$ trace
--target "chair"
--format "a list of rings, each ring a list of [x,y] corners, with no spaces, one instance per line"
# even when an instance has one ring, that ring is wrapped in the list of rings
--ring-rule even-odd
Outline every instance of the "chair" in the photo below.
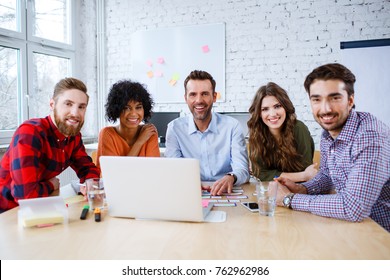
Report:
[[[319,168],[320,164],[320,151],[316,150],[314,152],[313,159],[313,163],[317,163],[317,167]]]
[[[94,164],[97,164],[97,152],[95,149],[93,152],[92,150],[91,157]]]

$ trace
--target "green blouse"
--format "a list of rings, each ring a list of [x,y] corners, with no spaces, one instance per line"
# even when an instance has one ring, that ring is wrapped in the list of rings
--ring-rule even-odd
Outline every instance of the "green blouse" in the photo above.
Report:
[[[314,148],[314,142],[306,125],[298,119],[294,128],[294,138],[297,144],[297,152],[302,155],[302,163],[304,167],[303,171],[307,167],[313,163]],[[257,174],[257,177],[262,181],[271,181],[275,176],[278,177],[284,171],[275,169],[269,169],[269,167],[265,166],[261,158],[260,157],[257,161],[260,167],[260,174]]]

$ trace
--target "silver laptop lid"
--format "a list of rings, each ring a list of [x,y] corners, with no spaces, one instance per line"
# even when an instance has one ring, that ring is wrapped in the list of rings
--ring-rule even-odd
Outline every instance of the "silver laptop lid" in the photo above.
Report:
[[[197,159],[179,158],[126,157],[112,156],[100,156],[100,162],[105,188],[109,215],[119,217],[171,220],[180,221],[204,221],[201,199],[201,188],[199,163]]]

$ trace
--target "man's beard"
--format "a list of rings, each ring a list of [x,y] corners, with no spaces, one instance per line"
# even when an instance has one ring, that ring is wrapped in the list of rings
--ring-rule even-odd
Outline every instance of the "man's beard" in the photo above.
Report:
[[[206,112],[205,112],[202,114],[198,114],[195,109],[192,109],[192,113],[194,117],[194,119],[202,121],[206,120],[211,114],[212,110],[212,107],[209,107]]]
[[[71,126],[67,125],[65,121],[63,121],[58,117],[56,109],[54,107],[54,119],[59,131],[63,134],[67,136],[75,136],[80,133],[80,131],[84,123],[85,122],[80,122],[78,126],[76,127]],[[67,118],[66,116],[65,120]]]

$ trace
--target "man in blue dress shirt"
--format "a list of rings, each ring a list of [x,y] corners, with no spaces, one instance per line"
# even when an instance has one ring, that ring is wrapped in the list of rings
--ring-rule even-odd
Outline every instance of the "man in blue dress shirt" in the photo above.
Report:
[[[315,69],[307,76],[304,84],[309,96],[312,110],[314,117],[324,130],[321,139],[321,155],[320,170],[312,180],[301,184],[297,184],[283,178],[278,179],[283,185],[278,192],[277,204],[296,210],[310,212],[318,215],[352,221],[362,221],[365,217],[370,217],[390,232],[390,128],[369,113],[354,111],[354,89],[355,77],[351,71],[342,65],[335,63],[321,66]],[[377,106],[380,106],[380,99]],[[330,191],[334,189],[335,193]]]
[[[248,158],[246,144],[242,129],[238,121],[231,117],[212,112],[213,103],[216,102],[217,94],[215,91],[216,82],[210,74],[204,71],[195,70],[191,72],[184,82],[185,93],[184,97],[192,114],[187,116],[176,119],[168,124],[166,136],[166,148],[165,157],[188,158],[195,158],[199,160],[201,172],[201,180],[214,182],[210,189],[211,195],[219,195],[225,192],[231,193],[233,185],[239,185],[249,181]]]

